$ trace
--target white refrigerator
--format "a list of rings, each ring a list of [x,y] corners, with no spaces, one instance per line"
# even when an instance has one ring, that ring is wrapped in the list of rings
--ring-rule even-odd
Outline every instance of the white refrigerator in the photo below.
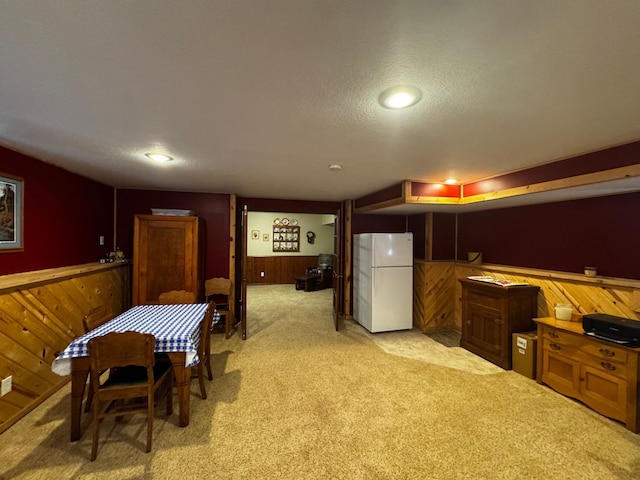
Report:
[[[413,237],[412,233],[391,234],[381,233],[367,233],[353,235],[353,292],[354,296],[353,309],[354,319],[372,333],[379,332],[411,329],[413,325]]]

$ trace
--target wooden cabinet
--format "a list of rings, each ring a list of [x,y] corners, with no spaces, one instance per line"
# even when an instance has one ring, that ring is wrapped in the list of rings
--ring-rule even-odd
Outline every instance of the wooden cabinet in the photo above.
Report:
[[[133,256],[132,301],[133,305],[157,302],[160,293],[172,290],[185,290],[195,292],[198,300],[203,299],[203,244],[204,227],[200,218],[192,216],[136,215],[134,219],[134,243]]]
[[[557,320],[553,318],[535,319],[538,324],[538,365],[537,382],[545,384],[562,394],[579,400],[604,416],[623,422],[629,430],[638,433],[638,351],[584,335],[581,323]]]
[[[462,313],[461,346],[474,353],[505,369],[511,369],[511,357],[512,333],[534,330],[535,326],[533,319],[536,315],[539,286],[503,286],[466,279],[460,279],[462,286]]]

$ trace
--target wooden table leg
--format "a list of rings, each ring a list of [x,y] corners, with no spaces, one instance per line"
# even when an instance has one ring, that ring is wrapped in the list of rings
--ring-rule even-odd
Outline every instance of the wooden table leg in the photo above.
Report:
[[[185,366],[186,360],[186,352],[168,352],[167,354],[172,363],[174,371],[176,382],[178,396],[179,414],[179,427],[185,427],[189,425],[190,415],[190,394],[191,372],[191,368]]]
[[[72,379],[71,404],[71,425],[70,440],[73,442],[79,440],[82,433],[81,428],[82,406],[87,378],[89,373],[90,365],[90,357],[79,357],[71,359]]]

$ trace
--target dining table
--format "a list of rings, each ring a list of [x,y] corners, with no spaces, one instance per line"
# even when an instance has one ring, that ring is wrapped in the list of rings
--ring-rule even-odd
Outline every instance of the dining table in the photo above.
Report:
[[[52,364],[51,370],[60,376],[71,375],[71,441],[77,441],[81,436],[82,405],[90,367],[90,358],[86,347],[90,339],[113,332],[133,331],[153,334],[156,339],[155,352],[166,354],[172,363],[176,382],[179,412],[179,427],[188,427],[190,414],[190,397],[191,367],[198,363],[197,347],[200,341],[201,323],[208,306],[205,302],[196,304],[159,304],[134,306],[100,326],[73,340],[64,351],[59,354]],[[213,317],[213,323],[220,321],[220,315],[216,310]]]

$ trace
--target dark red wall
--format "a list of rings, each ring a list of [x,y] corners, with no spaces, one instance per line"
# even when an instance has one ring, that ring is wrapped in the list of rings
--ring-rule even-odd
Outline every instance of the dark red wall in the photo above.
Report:
[[[414,258],[419,259],[426,260],[426,218],[426,214],[415,214],[407,217],[408,225],[408,231],[413,233]]]
[[[0,147],[0,172],[22,177],[24,181],[23,229],[24,251],[12,253],[0,253],[0,275],[96,262],[112,249],[113,229],[113,188],[88,179],[22,154]],[[99,235],[105,235],[105,246],[99,246]]]
[[[484,262],[578,273],[582,273],[585,266],[596,266],[599,275],[635,279],[640,279],[640,192],[620,195],[461,214],[458,214],[458,259],[465,260],[468,251],[482,251]]]
[[[403,215],[401,216],[367,214],[354,214],[352,217],[352,234],[367,233],[403,233],[407,231],[407,217]]]
[[[124,252],[127,257],[131,258],[133,250],[133,238],[134,216],[138,214],[151,214],[151,208],[177,209],[192,210],[196,215],[204,220],[205,228],[205,279],[218,276],[229,277],[229,223],[230,195],[226,194],[179,192],[163,191],[118,189],[116,193],[117,210],[116,239],[117,244]]]
[[[433,213],[432,260],[451,260],[455,259],[456,224],[456,214],[446,213]]]
[[[237,197],[238,214],[240,215],[245,204],[249,211],[260,212],[285,212],[298,213],[321,214],[332,214],[340,209],[340,202],[307,201],[301,200],[271,199],[259,198]]]

